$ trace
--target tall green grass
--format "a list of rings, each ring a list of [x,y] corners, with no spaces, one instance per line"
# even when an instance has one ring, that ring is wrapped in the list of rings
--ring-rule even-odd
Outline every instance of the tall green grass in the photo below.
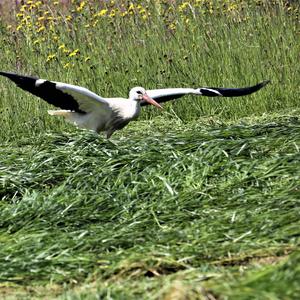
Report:
[[[162,115],[166,118],[177,118],[187,121],[204,116],[217,116],[224,120],[234,120],[246,116],[257,115],[282,109],[299,108],[299,69],[298,56],[300,48],[297,38],[297,18],[285,11],[282,5],[267,8],[250,6],[238,14],[221,14],[217,11],[213,14],[198,14],[188,11],[185,18],[178,12],[173,12],[173,19],[177,29],[173,31],[167,27],[165,17],[158,14],[156,5],[152,7],[150,20],[144,22],[137,17],[127,18],[116,17],[112,20],[103,17],[95,28],[85,29],[85,25],[90,26],[90,19],[87,14],[74,18],[70,24],[54,28],[56,32],[31,33],[17,32],[13,34],[2,27],[1,49],[5,49],[0,58],[1,69],[35,75],[53,80],[66,82],[84,86],[104,96],[127,96],[130,88],[139,85],[149,88],[215,86],[235,87],[251,85],[264,79],[270,79],[273,85],[252,96],[235,99],[220,99],[188,97],[173,104],[167,104],[164,113],[147,108],[143,110],[142,119]],[[31,135],[46,130],[65,130],[67,126],[46,114],[47,105],[13,86],[10,82],[1,78],[0,85],[2,94],[0,103],[2,138],[13,137],[18,138],[23,135]],[[64,44],[71,49],[79,49],[81,54],[72,60],[58,50],[60,44]],[[57,59],[46,62],[48,54],[57,53]],[[75,64],[73,68],[63,68],[67,61]],[[45,41],[35,45],[35,41],[45,37]],[[90,57],[91,61],[83,62],[85,57]]]
[[[190,97],[166,104],[163,112],[145,107],[140,119],[114,135],[111,142],[88,131],[80,130],[47,115],[47,104],[20,90],[5,78],[0,78],[0,140],[0,298],[15,299],[278,299],[297,299],[299,292],[299,150],[300,144],[299,99],[299,52],[297,16],[294,10],[287,10],[283,2],[260,7],[245,2],[245,9],[225,15],[216,10],[211,14],[196,13],[189,7],[184,14],[178,11],[168,13],[163,3],[150,5],[151,17],[146,22],[134,15],[128,18],[101,18],[96,27],[90,26],[91,6],[81,14],[51,10],[53,17],[73,14],[73,20],[56,26],[54,32],[36,33],[28,29],[12,32],[17,25],[0,23],[1,40],[0,69],[84,86],[104,96],[126,96],[131,87],[141,85],[147,88],[215,86],[245,86],[270,78],[273,83],[251,96],[233,99]],[[71,50],[80,49],[80,53],[71,58],[57,48],[62,44]],[[58,56],[47,63],[47,56],[54,53]],[[64,67],[67,62],[74,63],[73,67]],[[176,29],[170,29],[169,24],[176,24]],[[35,42],[44,37],[44,42]]]

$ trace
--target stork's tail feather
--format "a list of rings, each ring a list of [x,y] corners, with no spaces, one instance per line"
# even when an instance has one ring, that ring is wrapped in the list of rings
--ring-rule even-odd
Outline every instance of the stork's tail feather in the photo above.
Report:
[[[88,114],[84,114],[67,110],[48,110],[48,114],[51,115],[56,116],[60,116],[64,117],[66,121],[80,128],[85,129],[92,130],[98,132],[93,118]]]
[[[82,115],[78,113],[67,110],[48,110],[48,114],[54,116],[61,116],[65,118],[65,120],[71,123],[75,124],[80,127],[82,127]]]
[[[203,96],[207,96],[212,97],[216,96],[231,97],[245,96],[246,95],[251,94],[259,90],[270,82],[270,80],[267,80],[250,87],[240,88],[216,88],[212,87],[204,88],[200,88],[199,91]]]
[[[48,110],[48,114],[51,115],[62,116],[67,117],[72,113],[71,111],[63,110]]]

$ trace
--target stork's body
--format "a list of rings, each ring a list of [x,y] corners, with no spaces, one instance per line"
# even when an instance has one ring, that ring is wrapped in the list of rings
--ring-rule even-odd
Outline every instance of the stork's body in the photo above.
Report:
[[[141,87],[131,88],[128,99],[122,98],[105,98],[98,95],[85,88],[60,82],[55,82],[28,76],[24,76],[12,73],[4,72],[0,72],[0,75],[4,76],[15,82],[21,88],[43,99],[54,106],[61,108],[60,110],[52,110],[48,111],[50,115],[63,116],[67,120],[75,124],[79,127],[88,129],[98,132],[105,132],[108,139],[116,130],[121,129],[139,116],[141,107],[148,104],[161,108],[160,103],[179,98],[185,95],[190,94],[214,97],[214,96],[233,97],[247,95],[257,91],[267,84],[270,81],[265,81],[251,87],[239,88],[218,88],[204,87],[195,89],[191,88],[174,88],[147,90]]]
[[[77,112],[66,110],[50,110],[47,112],[51,115],[62,116],[68,121],[77,125],[78,127],[87,129],[92,130],[98,133],[105,132],[108,139],[112,135],[114,131],[121,129],[127,125],[131,121],[139,117],[140,111],[140,104],[136,101],[130,99],[120,98],[104,98],[107,102],[109,109],[104,111],[100,108],[95,107],[94,110],[84,113]]]

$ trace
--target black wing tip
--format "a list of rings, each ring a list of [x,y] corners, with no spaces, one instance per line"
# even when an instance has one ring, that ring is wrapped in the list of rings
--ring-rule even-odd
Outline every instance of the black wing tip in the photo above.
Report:
[[[4,75],[4,76],[9,74],[13,75],[11,74],[16,74],[12,72],[0,71],[0,75]]]
[[[12,72],[0,71],[0,75],[10,78],[9,77],[15,76],[19,76],[17,74]]]
[[[10,79],[14,81],[14,79],[23,79],[21,78],[26,79],[26,78],[28,79],[32,79],[36,80],[39,78],[37,77],[24,75],[20,75],[16,73],[12,72],[0,71],[0,75],[1,75]]]
[[[271,83],[271,80],[265,80],[261,82],[256,85],[259,86],[261,88],[265,86],[270,83]]]
[[[272,81],[270,80],[266,80],[262,82],[263,86],[264,86],[270,83],[271,85]]]
[[[265,80],[261,82],[256,84],[256,85],[240,88],[212,88],[219,92],[223,97],[236,97],[249,95],[258,91],[265,86],[271,82],[270,80]]]
[[[250,89],[250,93],[249,94],[253,93],[259,90],[268,84],[271,83],[271,80],[265,80],[249,88]]]
[[[8,77],[11,76],[23,76],[18,74],[17,73],[4,71],[0,71],[0,75]]]
[[[28,76],[19,75],[15,73],[9,72],[0,71],[0,75],[2,75],[8,78],[14,82],[17,86],[24,90],[29,92],[34,95],[41,98],[50,104],[63,109],[74,111],[80,113],[86,113],[80,109],[77,101],[70,95],[56,88],[56,83],[51,81],[45,80],[41,80],[40,84],[36,85],[36,83],[39,78]]]

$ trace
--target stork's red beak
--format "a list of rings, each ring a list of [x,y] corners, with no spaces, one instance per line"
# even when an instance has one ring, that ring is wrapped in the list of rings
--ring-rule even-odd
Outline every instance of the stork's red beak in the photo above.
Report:
[[[163,109],[163,107],[153,99],[146,94],[145,93],[142,97],[142,99],[146,101],[148,103],[157,107],[161,109]]]

